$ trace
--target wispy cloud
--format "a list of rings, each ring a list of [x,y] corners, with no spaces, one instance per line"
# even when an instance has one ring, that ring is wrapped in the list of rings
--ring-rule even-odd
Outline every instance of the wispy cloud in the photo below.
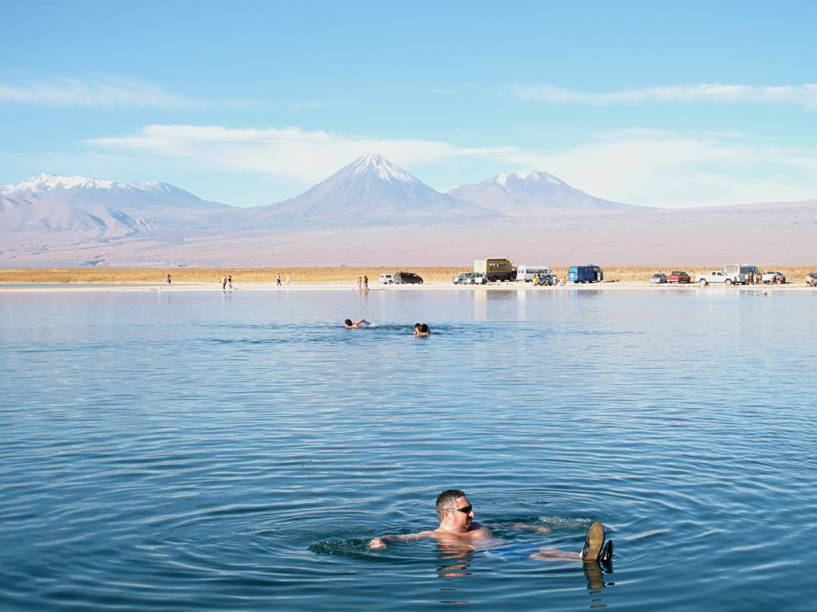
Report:
[[[358,156],[371,152],[378,152],[397,163],[408,168],[432,164],[445,159],[475,157],[495,158],[515,151],[512,147],[465,148],[441,141],[413,139],[396,139],[350,136],[322,131],[306,131],[296,127],[284,128],[231,128],[220,126],[165,125],[148,125],[137,133],[127,136],[93,139],[87,143],[110,149],[146,152],[150,154],[192,160],[218,168],[260,173],[272,176],[281,176],[305,183],[321,180]]]
[[[605,132],[584,143],[554,151],[546,151],[509,146],[469,148],[442,141],[351,136],[322,131],[306,131],[299,128],[231,128],[222,126],[150,125],[134,134],[87,141],[97,148],[142,160],[179,160],[203,170],[249,173],[305,186],[319,182],[359,155],[376,151],[422,177],[422,167],[456,166],[462,168],[473,162],[479,168],[494,168],[496,173],[510,169],[533,169],[549,171],[588,193],[616,201],[644,205],[683,206],[816,198],[817,190],[817,152],[807,148],[751,143],[744,134],[729,132],[709,132],[690,134],[644,129],[634,129]]]
[[[249,101],[232,99],[214,100],[187,97],[168,92],[152,84],[138,81],[116,78],[104,78],[92,80],[83,80],[61,77],[57,77],[49,80],[30,80],[18,83],[0,82],[0,102],[59,107],[109,108],[128,107],[165,109],[169,110],[203,106],[239,106],[249,104]]]
[[[597,105],[632,104],[647,102],[743,102],[796,105],[817,110],[817,84],[769,86],[735,85],[713,83],[642,88],[603,92],[589,92],[559,88],[546,85],[515,85],[511,87],[512,92],[521,100],[555,103]]]
[[[509,161],[520,167],[544,168],[589,193],[622,202],[642,205],[679,206],[730,204],[746,202],[797,200],[817,198],[817,152],[808,148],[751,143],[738,133],[715,133],[685,134],[668,131],[637,129],[605,132],[590,141],[552,153],[519,150],[509,157]]]

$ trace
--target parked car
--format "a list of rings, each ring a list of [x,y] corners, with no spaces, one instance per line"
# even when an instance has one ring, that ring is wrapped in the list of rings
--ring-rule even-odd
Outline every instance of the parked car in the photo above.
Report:
[[[687,272],[683,271],[672,271],[667,277],[666,283],[687,284],[691,282],[691,277]]]
[[[473,284],[478,284],[483,285],[487,283],[487,279],[485,275],[480,273],[471,272],[468,272],[457,275],[453,280],[453,283],[458,285]]]
[[[812,272],[808,274],[807,275],[804,280],[808,286],[813,287],[817,286],[817,272]]]
[[[394,278],[392,274],[381,274],[379,277],[379,282],[383,284],[393,284],[394,282]]]
[[[761,279],[764,284],[786,284],[786,279],[785,275],[781,272],[777,271],[768,271],[763,274]]]
[[[721,271],[712,271],[707,274],[699,275],[696,276],[696,282],[701,285],[705,286],[711,283],[714,284],[721,284],[732,285],[734,280]]]
[[[663,273],[654,273],[650,278],[650,283],[655,284],[662,284],[667,283],[667,275]]]
[[[394,284],[422,284],[423,280],[420,276],[414,273],[401,271],[394,274],[393,279]]]

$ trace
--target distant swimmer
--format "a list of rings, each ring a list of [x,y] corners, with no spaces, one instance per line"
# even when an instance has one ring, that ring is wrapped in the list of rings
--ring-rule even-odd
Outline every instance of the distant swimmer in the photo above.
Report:
[[[354,322],[350,319],[346,319],[344,322],[344,327],[350,329],[365,327],[372,324],[364,319],[361,319]]]
[[[430,335],[430,331],[429,326],[425,323],[416,323],[414,329],[413,334],[418,337],[425,337]]]
[[[439,523],[438,529],[411,534],[379,536],[372,539],[367,546],[371,549],[376,550],[387,548],[387,542],[403,541],[408,542],[430,538],[434,538],[446,545],[475,547],[479,544],[489,545],[492,533],[488,527],[475,521],[475,512],[465,493],[457,489],[449,489],[439,494],[436,501],[436,510]],[[605,541],[604,528],[600,522],[594,522],[587,531],[583,548],[580,552],[572,552],[542,548],[539,552],[529,555],[531,559],[561,559],[588,562],[610,562],[613,554],[613,541]],[[524,529],[533,529],[544,535],[551,533],[548,528],[516,523],[514,527]]]

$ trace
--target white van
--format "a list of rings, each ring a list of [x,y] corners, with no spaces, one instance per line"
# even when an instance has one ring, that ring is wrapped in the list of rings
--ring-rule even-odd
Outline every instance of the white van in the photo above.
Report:
[[[383,284],[392,284],[394,283],[394,279],[393,274],[381,274],[379,277],[379,282]]]
[[[516,280],[518,281],[531,282],[535,276],[543,277],[553,275],[547,266],[536,266],[518,265]]]

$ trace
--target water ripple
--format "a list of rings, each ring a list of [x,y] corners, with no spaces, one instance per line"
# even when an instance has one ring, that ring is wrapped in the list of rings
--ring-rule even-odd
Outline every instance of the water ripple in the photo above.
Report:
[[[206,293],[157,297],[138,294],[0,295],[1,330],[0,445],[0,607],[12,609],[270,609],[414,609],[456,604],[474,607],[571,610],[605,606],[626,609],[809,609],[817,590],[801,573],[817,560],[809,538],[817,526],[817,494],[814,489],[817,408],[808,384],[816,354],[817,315],[809,296],[788,293],[763,302],[736,292],[601,293],[508,291],[351,294],[235,294],[228,301]],[[432,541],[394,544],[384,551],[369,551],[366,542],[377,534],[418,532],[433,527],[435,494],[451,485],[466,489],[481,521],[493,526],[501,553],[450,551]],[[579,551],[589,523],[601,519],[617,546],[612,572],[570,562],[533,562],[525,552],[543,546]],[[377,322],[371,329],[345,330],[338,323],[348,315]],[[414,321],[431,322],[433,336],[419,340],[410,334]],[[548,537],[511,527],[521,521],[551,528]]]

